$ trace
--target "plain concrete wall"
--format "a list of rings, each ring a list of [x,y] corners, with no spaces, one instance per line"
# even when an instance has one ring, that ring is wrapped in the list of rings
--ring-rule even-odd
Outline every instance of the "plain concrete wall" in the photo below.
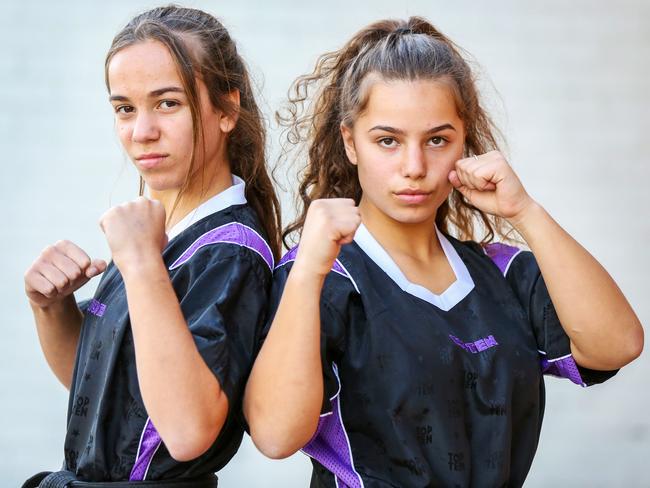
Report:
[[[238,43],[262,89],[264,110],[270,119],[283,100],[293,78],[310,70],[318,54],[336,48],[368,22],[386,17],[425,16],[472,54],[482,68],[487,101],[508,139],[510,160],[531,194],[607,267],[645,323],[649,322],[648,288],[650,221],[646,187],[650,179],[649,96],[650,56],[650,4],[641,0],[616,2],[592,1],[481,2],[436,0],[392,2],[382,0],[355,2],[332,0],[325,2],[190,2],[220,17]],[[118,146],[103,80],[103,58],[113,36],[133,14],[157,4],[142,1],[62,2],[4,0],[0,22],[0,141],[3,155],[0,200],[4,212],[1,245],[5,278],[0,282],[0,298],[5,314],[1,323],[4,339],[0,343],[0,380],[2,387],[0,426],[0,486],[14,486],[37,470],[61,465],[67,394],[50,372],[41,354],[23,290],[23,273],[44,246],[61,238],[72,239],[95,256],[108,257],[108,250],[97,224],[98,217],[110,206],[136,196],[138,179]],[[546,420],[538,453],[526,486],[648,487],[647,463],[650,458],[649,361],[645,355],[605,385],[583,390],[565,381],[548,380]],[[307,486],[311,466],[300,453],[285,461],[269,461],[258,454],[247,438],[238,456],[221,472],[221,487]],[[273,155],[279,150],[278,131],[274,127],[270,136]],[[290,214],[291,198],[284,193],[285,211]],[[92,293],[93,283],[79,295]]]

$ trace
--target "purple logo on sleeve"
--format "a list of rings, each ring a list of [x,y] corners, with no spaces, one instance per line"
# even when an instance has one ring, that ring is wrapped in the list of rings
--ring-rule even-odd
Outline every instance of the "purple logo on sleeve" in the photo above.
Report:
[[[106,305],[102,303],[95,299],[92,299],[87,309],[88,312],[99,317],[103,316],[104,313],[106,309]]]
[[[450,334],[449,336],[452,341],[457,345],[463,349],[474,354],[476,354],[483,351],[496,346],[499,345],[493,335],[490,335],[484,338],[477,340],[473,342],[464,342],[457,337]]]

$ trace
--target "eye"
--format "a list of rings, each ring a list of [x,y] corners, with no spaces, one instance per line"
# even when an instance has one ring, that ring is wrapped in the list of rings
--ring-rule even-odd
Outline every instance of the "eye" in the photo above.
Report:
[[[159,107],[166,109],[171,109],[179,105],[180,104],[176,101],[172,100],[163,100],[159,103]]]
[[[390,137],[384,137],[378,140],[378,144],[382,147],[388,148],[392,148],[396,146],[397,142],[394,138]]]
[[[432,146],[439,147],[444,145],[448,141],[443,137],[439,136],[435,136],[429,139]]]
[[[131,114],[135,111],[135,107],[128,105],[119,105],[114,108],[115,112],[115,113],[123,115]]]

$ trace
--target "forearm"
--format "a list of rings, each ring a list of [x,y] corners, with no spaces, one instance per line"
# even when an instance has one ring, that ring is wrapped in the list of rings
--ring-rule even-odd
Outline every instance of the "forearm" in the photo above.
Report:
[[[637,317],[617,285],[602,266],[586,250],[558,225],[542,207],[533,202],[523,214],[510,221],[526,241],[537,261],[560,321],[570,339],[572,352],[577,362],[584,367],[606,370],[622,367],[640,354],[643,344],[643,331]]]
[[[146,409],[172,456],[178,460],[188,460],[197,457],[210,447],[220,432],[228,412],[228,399],[221,389],[218,381],[199,353],[182,312],[162,259],[158,257],[123,272],[134,342],[139,385]]]
[[[257,358],[247,386],[243,410],[249,423],[253,441],[264,454],[273,458],[287,457],[305,445],[313,435],[317,427],[323,399],[323,378],[320,347],[320,296],[324,278],[302,272],[298,266],[294,266],[290,273],[277,311],[269,333]]]
[[[30,302],[34,317],[37,331],[42,350],[48,364],[59,381],[69,390],[71,386],[76,353],[83,316],[78,307],[73,295],[69,295],[60,301],[43,308]]]

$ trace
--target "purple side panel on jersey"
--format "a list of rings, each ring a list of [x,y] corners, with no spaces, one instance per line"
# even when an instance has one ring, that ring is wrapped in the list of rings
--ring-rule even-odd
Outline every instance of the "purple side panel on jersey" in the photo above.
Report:
[[[294,261],[296,257],[298,250],[298,246],[296,246],[290,250],[282,257],[277,266],[278,267],[279,267],[291,261]]]
[[[580,386],[585,386],[585,384],[581,377],[579,370],[575,361],[571,355],[557,360],[552,360],[550,361],[545,358],[541,358],[541,365],[543,373],[565,378]]]
[[[331,400],[332,406],[332,414],[321,416],[316,433],[312,440],[301,450],[316,460],[334,475],[339,488],[362,488],[360,477],[355,471],[352,462],[351,451],[340,415],[339,404],[339,397],[338,395]]]
[[[491,243],[484,246],[484,251],[493,261],[504,275],[510,263],[516,254],[520,251],[518,248],[500,243]]]
[[[158,433],[150,419],[147,419],[140,443],[135,463],[130,474],[129,481],[140,481],[144,480],[154,455],[162,441]]]
[[[102,303],[95,299],[92,299],[88,306],[87,311],[88,312],[99,317],[102,317],[106,309],[106,305]]]
[[[234,222],[235,223],[226,224],[207,232],[198,238],[169,268],[171,270],[180,266],[189,260],[200,248],[210,244],[225,243],[236,244],[250,249],[258,253],[265,261],[271,270],[273,270],[274,264],[273,256],[270,248],[264,239],[256,232],[252,229],[242,224]]]

